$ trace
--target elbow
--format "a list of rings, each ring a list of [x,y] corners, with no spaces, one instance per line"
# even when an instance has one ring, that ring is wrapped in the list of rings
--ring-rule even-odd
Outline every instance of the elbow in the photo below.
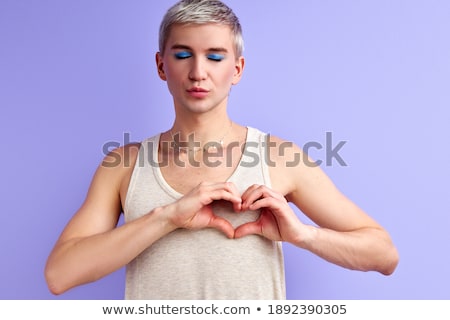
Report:
[[[383,267],[378,271],[384,275],[388,276],[393,274],[397,267],[399,262],[399,255],[397,250],[394,246],[390,249],[390,253],[384,256],[384,262],[382,265]]]
[[[51,293],[56,296],[61,294],[64,293],[64,290],[62,290],[56,286],[52,283],[48,283],[48,288]]]
[[[44,274],[48,289],[54,295],[59,295],[63,293],[68,290],[63,284],[63,277],[60,276],[55,268],[48,264],[45,268]]]

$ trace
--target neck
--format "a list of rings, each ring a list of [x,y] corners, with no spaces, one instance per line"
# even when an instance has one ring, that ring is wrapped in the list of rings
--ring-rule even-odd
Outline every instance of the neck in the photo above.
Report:
[[[172,135],[179,134],[180,141],[181,140],[187,141],[189,136],[193,134],[196,140],[203,143],[210,141],[218,142],[230,129],[232,121],[231,120],[226,113],[218,115],[206,114],[191,115],[188,117],[181,115],[177,115],[170,131]]]

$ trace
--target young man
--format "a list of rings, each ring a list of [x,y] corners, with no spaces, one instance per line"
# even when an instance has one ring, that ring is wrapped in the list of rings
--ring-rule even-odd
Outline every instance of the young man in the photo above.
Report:
[[[155,55],[159,77],[166,82],[173,99],[176,116],[172,127],[167,131],[148,139],[137,145],[127,145],[111,152],[97,169],[85,201],[64,230],[49,257],[45,274],[51,291],[57,295],[75,286],[94,281],[126,265],[126,299],[285,299],[285,290],[282,247],[283,241],[310,251],[331,262],[346,268],[365,271],[372,270],[388,275],[395,270],[398,260],[397,252],[387,232],[339,191],[318,166],[311,166],[312,161],[295,161],[306,156],[300,148],[281,139],[264,134],[256,129],[239,125],[227,116],[227,102],[231,87],[240,81],[244,68],[242,32],[238,19],[228,7],[219,1],[185,0],[174,5],[166,14],[160,27],[160,51]],[[289,205],[290,201],[318,225],[303,225]],[[123,210],[126,223],[119,227],[115,226]]]

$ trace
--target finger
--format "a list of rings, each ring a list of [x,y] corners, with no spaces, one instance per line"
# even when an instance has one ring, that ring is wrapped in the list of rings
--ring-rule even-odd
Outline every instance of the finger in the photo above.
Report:
[[[241,197],[230,192],[226,190],[220,189],[216,190],[212,190],[208,196],[211,202],[215,200],[225,200],[230,202],[233,203],[233,206],[237,206],[240,208],[242,201]]]
[[[214,200],[225,200],[231,202],[233,206],[233,209],[237,212],[241,211],[242,198],[237,188],[234,183],[230,182],[211,183],[205,182],[201,182],[197,187],[191,194],[192,196],[197,197],[201,204],[203,206],[211,204]]]
[[[252,185],[243,193],[242,198],[242,210],[249,210],[249,206],[254,202],[263,196],[263,193],[260,185]]]
[[[249,197],[249,195],[253,193],[256,189],[260,187],[260,185],[254,184],[252,185],[246,189],[242,195],[242,199],[245,199]]]
[[[222,232],[229,238],[234,238],[234,234],[235,232],[233,226],[226,220],[220,217],[214,216],[211,221],[209,225],[209,226],[218,230]]]
[[[265,198],[261,198],[250,204],[249,207],[250,210],[257,210],[262,208],[266,208],[269,209],[274,212],[278,212],[282,210],[284,203],[280,202],[279,200],[272,197],[269,197]]]
[[[192,195],[198,198],[203,205],[207,205],[211,203],[215,200],[226,200],[237,204],[242,202],[240,195],[237,191],[236,187],[231,182],[213,183],[202,182],[197,186],[196,190],[192,192]]]
[[[242,208],[242,199],[241,195],[238,190],[236,186],[233,182],[229,182],[229,181],[225,183],[226,190],[227,190],[236,197],[236,201],[232,201],[234,211],[236,212],[240,212]]]
[[[280,195],[269,188],[265,186],[261,185],[260,186],[256,185],[254,185],[247,189],[244,193],[242,197],[242,206],[244,210],[250,209],[250,206],[255,202],[263,198],[271,197],[275,198],[280,199],[281,195]]]
[[[229,181],[224,182],[212,183],[203,182],[199,185],[206,188],[217,189],[223,189],[228,191],[236,195],[240,196],[240,194],[236,186],[233,182]]]
[[[224,183],[224,188],[237,196],[241,196],[238,190],[236,185],[232,182],[230,181],[228,181]]]
[[[237,228],[236,229],[234,233],[234,238],[236,239],[244,237],[248,235],[253,235],[251,234],[258,235],[263,235],[262,232],[261,227],[257,220],[253,222],[249,222],[241,225]]]

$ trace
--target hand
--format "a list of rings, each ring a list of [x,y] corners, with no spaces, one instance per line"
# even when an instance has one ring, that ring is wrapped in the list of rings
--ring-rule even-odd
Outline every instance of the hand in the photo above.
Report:
[[[228,238],[234,238],[234,228],[226,219],[216,216],[213,211],[211,205],[214,200],[225,200],[231,202],[235,211],[237,212],[241,211],[242,199],[235,185],[231,182],[213,183],[202,182],[187,194],[170,206],[174,210],[171,210],[172,216],[170,219],[171,223],[177,228],[182,228],[196,230],[206,228],[214,228],[219,230],[224,233]]]
[[[235,238],[240,238],[252,234],[260,235],[274,241],[286,241],[292,243],[298,243],[299,239],[306,230],[306,226],[299,220],[294,212],[291,208],[283,195],[276,192],[265,186],[259,185],[253,185],[246,190],[242,196],[242,210],[261,210],[259,218],[255,221],[246,223],[238,227],[235,231]]]

